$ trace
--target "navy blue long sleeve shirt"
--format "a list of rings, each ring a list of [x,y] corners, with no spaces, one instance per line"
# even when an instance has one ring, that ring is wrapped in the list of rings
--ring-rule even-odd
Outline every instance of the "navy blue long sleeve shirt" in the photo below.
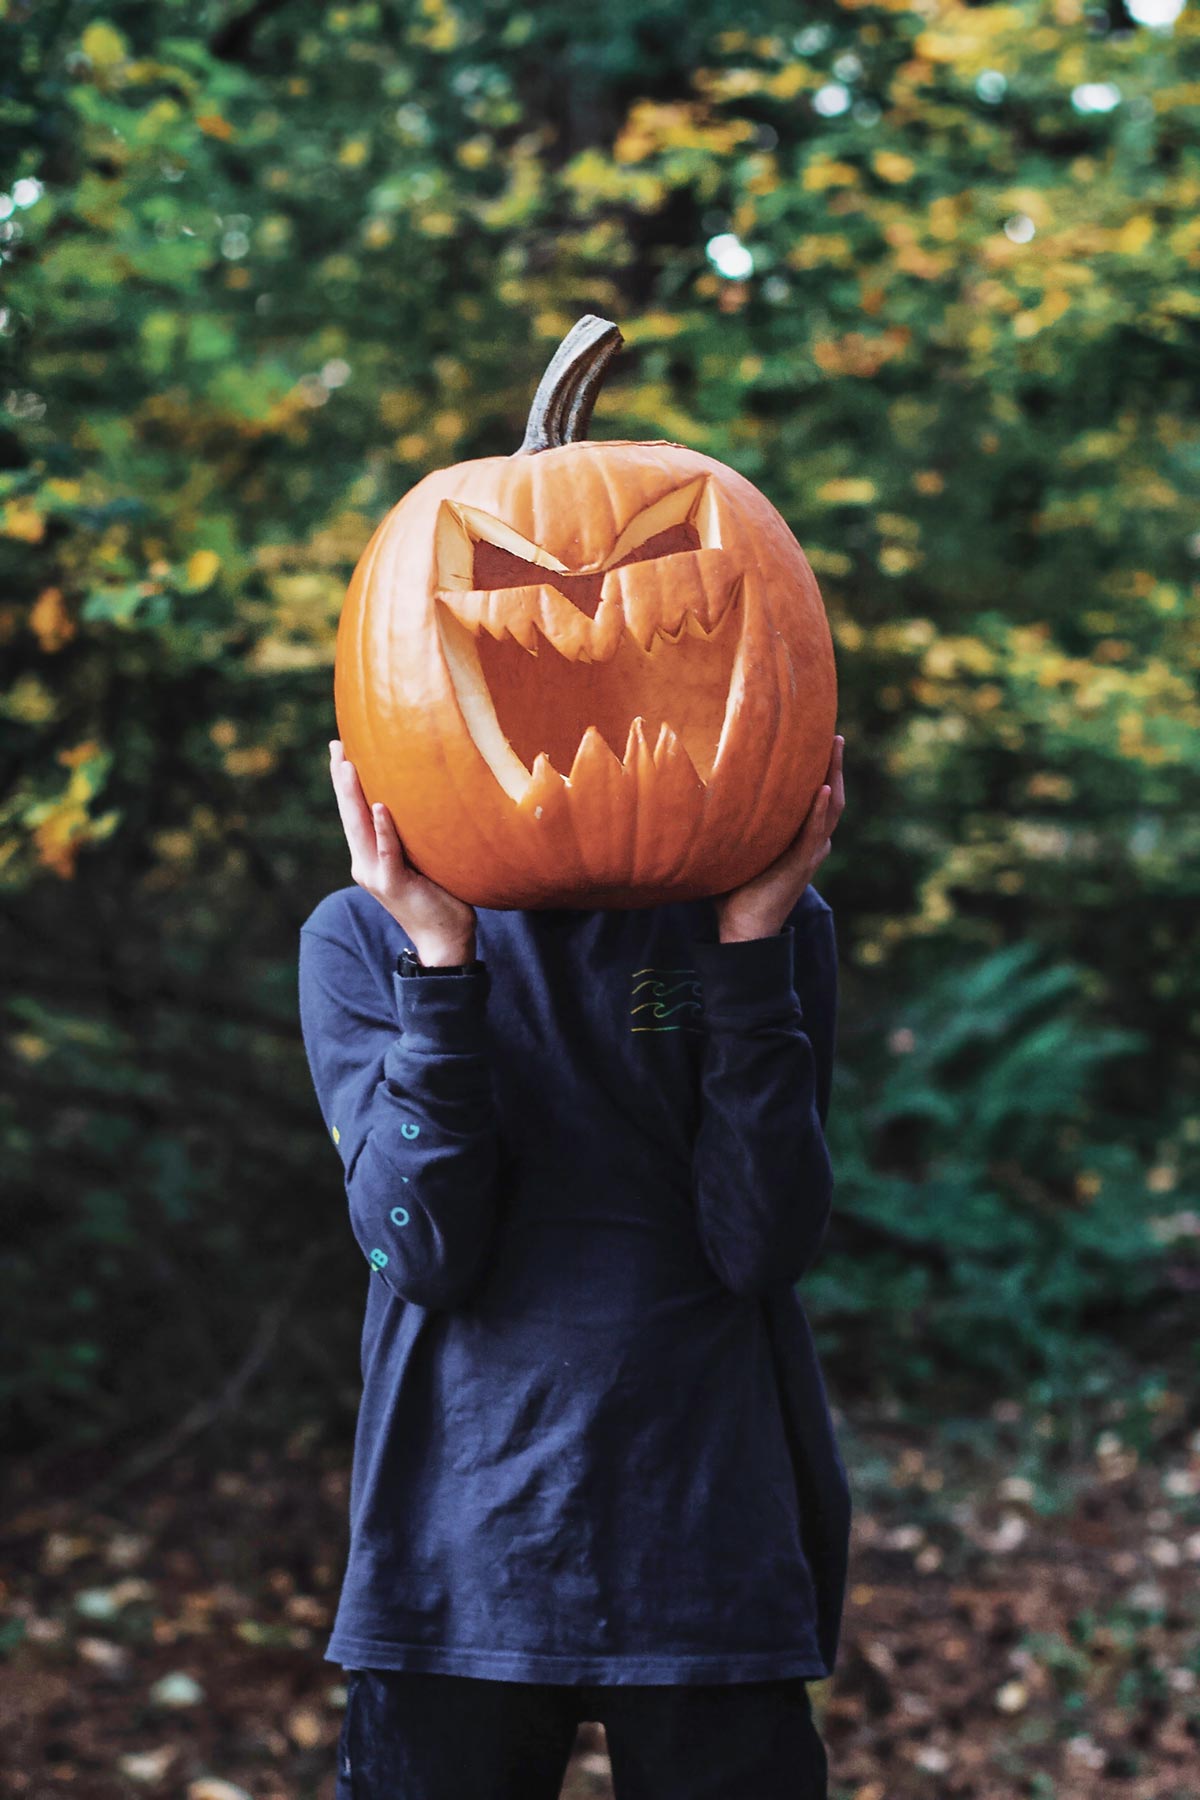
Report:
[[[349,1554],[327,1659],[349,1667],[408,1668],[514,1680],[573,1683],[714,1682],[830,1674],[835,1658],[845,1586],[851,1499],[798,1282],[818,1254],[829,1217],[833,1181],[824,1136],[835,1040],[836,952],[832,912],[811,885],[778,936],[731,945],[715,941],[708,901],[630,911],[479,911],[477,967],[466,973],[401,975],[397,957],[411,942],[381,905],[355,884],[326,896],[300,929],[299,994],[302,1034],[321,1113],[342,1161],[351,1227],[366,1266],[361,1398],[352,1463]]]

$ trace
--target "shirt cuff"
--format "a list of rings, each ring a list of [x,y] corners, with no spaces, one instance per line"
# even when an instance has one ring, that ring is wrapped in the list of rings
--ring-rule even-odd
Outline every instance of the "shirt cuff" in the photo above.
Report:
[[[726,943],[702,939],[693,941],[693,954],[702,986],[706,1022],[713,1024],[739,1024],[779,1018],[793,1021],[799,1016],[799,1002],[794,989],[794,929],[788,925],[778,933],[762,938]]]
[[[482,961],[468,969],[443,972],[430,970],[418,978],[404,976],[394,969],[392,979],[398,1022],[409,1046],[432,1051],[475,1051],[484,1048],[486,1008],[491,976]]]

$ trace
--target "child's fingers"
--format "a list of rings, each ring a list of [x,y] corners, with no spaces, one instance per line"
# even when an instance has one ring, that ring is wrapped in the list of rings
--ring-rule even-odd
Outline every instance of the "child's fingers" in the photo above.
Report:
[[[829,833],[826,817],[830,793],[828,786],[822,786],[814,797],[802,826],[795,837],[778,859],[773,867],[790,871],[804,866],[810,859],[819,841]]]
[[[382,803],[376,803],[372,809],[376,842],[376,851],[382,865],[396,877],[406,871],[408,866],[403,847],[388,807]]]
[[[352,859],[366,860],[373,853],[375,837],[369,808],[362,793],[361,784],[354,766],[342,756],[331,761],[331,775],[340,816]]]
[[[835,823],[840,817],[845,804],[844,767],[844,739],[839,737],[836,741],[836,765],[832,784],[833,796],[832,816]]]
[[[814,797],[801,834],[801,845],[811,849],[827,832],[827,822],[832,790],[828,784],[823,784]]]

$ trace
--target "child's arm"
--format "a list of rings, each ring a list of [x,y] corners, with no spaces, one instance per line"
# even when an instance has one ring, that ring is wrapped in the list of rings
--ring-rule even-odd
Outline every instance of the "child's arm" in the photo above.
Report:
[[[828,1108],[836,1024],[836,944],[831,910],[823,904],[797,908],[787,928],[775,935],[734,943],[695,943],[694,953],[703,988],[707,1037],[702,1072],[703,1111],[694,1150],[693,1181],[697,1223],[705,1253],[721,1280],[738,1295],[750,1298],[783,1281],[796,1282],[811,1265],[820,1249],[831,1210],[833,1175],[823,1130]]]
[[[364,1255],[395,1295],[425,1308],[449,1308],[461,1303],[483,1270],[497,1213],[498,1130],[484,1032],[488,977],[482,964],[464,973],[401,976],[394,968],[385,972],[393,1003],[358,951],[305,925],[300,934],[299,997],[302,1034],[320,1109],[343,1162],[352,1228]]]

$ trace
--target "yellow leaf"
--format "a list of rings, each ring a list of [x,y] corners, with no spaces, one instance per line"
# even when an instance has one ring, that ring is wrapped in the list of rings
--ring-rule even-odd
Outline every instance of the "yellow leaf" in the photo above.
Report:
[[[185,583],[187,590],[191,592],[198,592],[210,586],[221,566],[221,558],[211,549],[201,549],[192,553],[186,564]]]
[[[839,478],[826,481],[817,489],[816,498],[827,504],[844,504],[865,505],[875,501],[877,489],[874,482],[866,478]]]
[[[93,819],[88,806],[106,772],[105,758],[91,766],[83,764],[75,769],[64,792],[28,809],[25,822],[30,829],[36,855],[43,865],[61,878],[68,879],[74,876],[78,852],[88,844],[99,842],[111,835],[119,823],[121,815],[116,809]]]
[[[826,264],[845,267],[850,265],[853,259],[849,240],[842,234],[827,234],[820,233],[807,236],[798,241],[787,253],[785,259],[790,266],[802,269],[816,268]]]
[[[453,235],[457,227],[457,220],[452,213],[443,209],[427,211],[418,215],[413,222],[423,235],[434,237],[447,237]]]
[[[104,755],[100,745],[95,739],[87,739],[77,744],[60,750],[56,754],[56,760],[64,766],[73,769],[82,768],[89,764],[101,761]]]
[[[126,41],[120,32],[109,21],[97,20],[87,26],[81,37],[81,48],[95,69],[103,71],[110,70],[126,60],[128,52]]]
[[[1122,226],[1116,237],[1116,246],[1120,253],[1127,255],[1136,255],[1146,248],[1154,233],[1154,222],[1147,214],[1140,214],[1132,217]]]
[[[45,534],[45,519],[28,500],[19,498],[8,502],[4,509],[0,534],[22,542],[39,543]]]
[[[642,161],[663,150],[696,150],[716,156],[729,153],[754,133],[755,127],[746,119],[717,119],[701,102],[641,100],[634,102],[613,146],[612,159],[619,164]]]
[[[810,163],[803,173],[802,184],[806,191],[822,191],[836,185],[852,185],[858,181],[858,171],[852,164],[823,158]]]
[[[879,151],[872,157],[872,165],[875,171],[882,179],[894,184],[907,182],[915,172],[916,165],[909,157],[893,151]]]
[[[1200,317],[1200,296],[1188,289],[1176,287],[1169,290],[1162,297],[1161,305],[1165,311],[1188,317]]]
[[[234,778],[252,777],[267,774],[277,765],[277,754],[270,746],[258,745],[234,749],[228,752],[223,759],[226,771]]]
[[[685,328],[685,322],[681,317],[662,310],[652,310],[621,325],[627,344],[649,342],[674,337]]]
[[[841,552],[829,550],[810,544],[806,550],[808,561],[817,574],[835,577],[844,577],[852,573],[853,565],[850,557]],[[858,629],[847,624],[843,626],[840,642],[850,642],[844,632]]]
[[[821,76],[800,61],[787,64],[762,82],[762,90],[776,99],[794,99],[799,93],[820,85]]]
[[[76,625],[66,608],[61,590],[54,586],[42,590],[30,611],[29,624],[43,651],[49,654],[56,652],[75,634]]]
[[[814,343],[812,353],[817,366],[827,374],[845,374],[861,378],[872,377],[886,363],[903,354],[911,338],[911,331],[906,327],[892,327],[875,336],[851,331],[838,339],[821,339]]]
[[[56,707],[52,691],[31,672],[25,672],[0,698],[0,715],[31,725],[42,724],[55,717]]]

